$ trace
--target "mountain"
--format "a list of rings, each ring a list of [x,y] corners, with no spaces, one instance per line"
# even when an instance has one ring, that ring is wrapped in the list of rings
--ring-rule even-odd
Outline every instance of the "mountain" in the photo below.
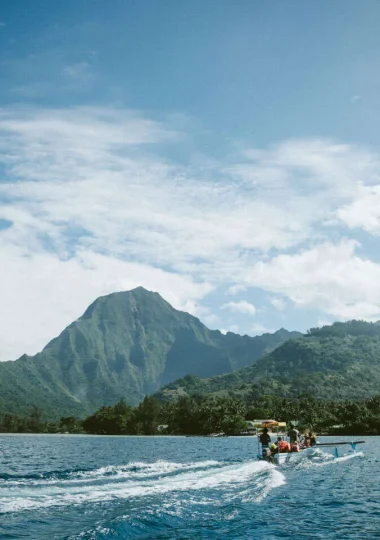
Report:
[[[27,414],[33,404],[40,407],[52,418],[65,415],[75,415],[82,416],[104,405],[113,404],[123,397],[131,404],[135,404],[147,394],[157,391],[162,386],[188,373],[206,377],[225,373],[252,364],[261,356],[274,349],[288,339],[299,336],[299,332],[288,332],[282,329],[275,333],[257,337],[241,336],[231,333],[224,335],[218,331],[211,331],[196,318],[187,313],[176,310],[158,294],[140,287],[131,291],[115,293],[97,299],[78,320],[74,322],[44,348],[42,352],[32,357],[25,355],[13,362],[0,362],[0,412]]]
[[[230,394],[244,398],[254,398],[267,394],[289,397],[307,393],[325,399],[361,399],[368,398],[380,392],[380,322],[372,323],[356,320],[313,329],[301,337],[287,341],[252,365],[230,373],[206,379],[190,376],[177,380],[163,388],[157,395],[162,399],[174,399],[180,396],[199,394]]]

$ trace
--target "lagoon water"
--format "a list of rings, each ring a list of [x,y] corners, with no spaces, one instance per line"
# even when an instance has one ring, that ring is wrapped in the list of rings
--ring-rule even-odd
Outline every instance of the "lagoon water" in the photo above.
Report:
[[[0,538],[56,539],[214,539],[223,537],[227,539],[327,538],[338,539],[380,538],[380,438],[366,437],[367,442],[356,456],[333,460],[331,452],[318,449],[309,457],[300,456],[296,462],[279,468],[256,460],[256,439],[248,437],[211,438],[159,437],[110,437],[63,435],[0,435]]]

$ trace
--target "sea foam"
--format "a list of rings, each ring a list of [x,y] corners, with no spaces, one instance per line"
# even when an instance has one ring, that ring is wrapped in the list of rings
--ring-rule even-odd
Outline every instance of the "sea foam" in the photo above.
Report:
[[[61,478],[55,476],[38,479],[10,479],[2,484],[0,490],[0,512],[6,513],[54,506],[75,505],[113,500],[153,496],[167,493],[186,492],[204,492],[209,497],[216,498],[222,496],[232,498],[240,497],[244,500],[261,500],[274,488],[279,486],[285,482],[285,476],[273,466],[265,462],[252,461],[235,463],[212,461],[185,463],[177,463],[165,461],[158,461],[154,463],[135,462],[120,466],[108,466],[88,471],[65,472]]]

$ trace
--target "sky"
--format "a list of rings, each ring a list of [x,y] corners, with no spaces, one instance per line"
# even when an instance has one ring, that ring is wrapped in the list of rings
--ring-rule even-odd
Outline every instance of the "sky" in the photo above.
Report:
[[[175,307],[197,316],[209,327],[253,336],[283,328],[302,331],[339,320],[380,320],[380,8],[379,0],[262,1],[258,0],[164,0],[64,0],[1,0],[0,15],[0,360],[14,360],[23,353],[35,354],[74,320],[99,296],[140,286],[158,292]]]

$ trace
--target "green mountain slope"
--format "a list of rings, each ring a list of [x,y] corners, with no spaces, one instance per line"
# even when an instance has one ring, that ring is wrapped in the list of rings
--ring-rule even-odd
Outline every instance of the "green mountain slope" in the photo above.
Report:
[[[161,390],[158,394],[162,399],[172,399],[179,396],[210,393],[229,394],[249,399],[268,394],[275,394],[286,397],[295,396],[305,393],[321,398],[332,399],[358,399],[367,398],[379,393],[380,389],[380,323],[369,323],[361,321],[352,321],[345,323],[338,323],[318,329],[311,329],[309,333],[297,339],[288,341],[261,359],[251,366],[223,375],[202,380],[197,377],[189,376],[173,382]]]
[[[174,309],[159,294],[150,292],[140,287],[132,291],[116,293],[97,299],[86,311],[82,317],[73,323],[47,345],[43,351],[33,357],[23,356],[17,361],[0,363],[0,412],[27,413],[32,405],[40,406],[52,418],[62,415],[84,415],[103,405],[112,404],[124,396],[130,404],[135,404],[147,394],[156,391],[163,385],[190,372],[204,378],[225,373],[250,364],[288,339],[301,334],[284,330],[254,338],[230,333],[226,335],[207,329],[197,318]]]

